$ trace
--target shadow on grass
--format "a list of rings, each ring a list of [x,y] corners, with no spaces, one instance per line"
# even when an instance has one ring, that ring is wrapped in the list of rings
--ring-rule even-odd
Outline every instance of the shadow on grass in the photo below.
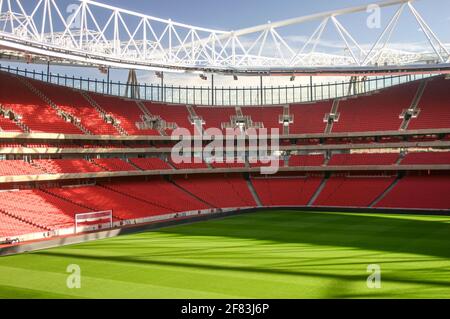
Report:
[[[227,219],[157,230],[161,233],[185,236],[217,236],[279,243],[308,244],[323,246],[352,247],[359,249],[385,252],[408,253],[445,258],[450,259],[450,217],[441,217],[448,222],[443,222],[439,217],[433,216],[436,220],[421,220],[416,215],[409,218],[403,215],[397,217],[389,216],[333,213],[301,212],[281,212],[273,213],[273,212],[231,217]]]

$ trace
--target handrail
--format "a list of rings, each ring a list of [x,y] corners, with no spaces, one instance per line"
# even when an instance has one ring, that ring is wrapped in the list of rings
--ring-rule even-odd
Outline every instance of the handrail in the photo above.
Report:
[[[234,106],[279,105],[309,103],[339,98],[344,98],[356,95],[372,93],[382,89],[403,84],[412,81],[424,79],[436,75],[430,74],[416,74],[381,76],[369,78],[362,78],[356,81],[343,81],[339,82],[304,85],[299,85],[244,87],[204,86],[196,87],[168,85],[164,84],[131,84],[87,78],[40,72],[33,70],[15,68],[0,65],[0,71],[4,71],[9,73],[79,90],[127,98],[131,98],[131,92],[139,92],[140,99],[152,102],[175,104],[213,106]],[[127,90],[131,85],[136,90]]]

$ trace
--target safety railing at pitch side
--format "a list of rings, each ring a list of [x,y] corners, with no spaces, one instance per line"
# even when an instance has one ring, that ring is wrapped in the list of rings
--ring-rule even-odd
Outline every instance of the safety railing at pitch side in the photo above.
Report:
[[[389,76],[363,78],[353,82],[347,81],[306,85],[247,87],[207,87],[183,86],[152,84],[146,84],[132,85],[134,90],[126,83],[101,80],[57,74],[32,71],[0,65],[0,70],[34,79],[81,90],[111,95],[131,98],[131,91],[138,92],[140,99],[157,102],[176,104],[186,104],[215,106],[241,106],[264,105],[280,105],[296,103],[304,103],[345,97],[357,94],[363,94],[389,87],[434,76],[430,74],[393,75]]]

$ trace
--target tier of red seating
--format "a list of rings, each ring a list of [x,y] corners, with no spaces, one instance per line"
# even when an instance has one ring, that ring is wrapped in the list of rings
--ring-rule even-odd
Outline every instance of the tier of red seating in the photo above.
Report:
[[[45,171],[29,163],[22,160],[0,160],[0,176],[9,176],[32,175],[36,175],[45,174]]]
[[[324,156],[322,155],[294,155],[289,157],[289,166],[292,167],[313,166],[320,166],[324,164]]]
[[[1,131],[16,132],[23,132],[23,131],[16,123],[11,120],[0,115],[0,133]]]
[[[340,101],[338,109],[339,117],[331,128],[331,132],[399,131],[402,121],[400,114],[410,107],[419,88],[420,82],[411,82],[394,87],[366,96],[360,96]],[[76,125],[66,121],[39,96],[26,87],[16,76],[1,72],[0,103],[23,117],[21,121],[33,132],[41,132],[75,134],[84,134]],[[93,134],[100,135],[120,135],[119,130],[105,121],[99,111],[79,91],[38,81],[27,79],[27,81],[42,92],[63,111],[80,119],[83,127]],[[429,80],[419,104],[418,117],[411,120],[407,129],[415,130],[417,129],[450,128],[450,112],[446,106],[450,101],[448,90],[450,81],[439,77]],[[142,121],[143,112],[135,101],[97,94],[87,93],[103,111],[120,121],[120,125],[128,135],[160,135],[160,131],[149,129],[139,130],[135,123]],[[306,104],[293,104],[289,106],[289,113],[294,119],[289,128],[290,134],[325,133],[327,115],[332,111],[333,100]],[[175,123],[177,127],[185,128],[193,132],[193,127],[188,109],[185,105],[171,105],[146,102],[142,104],[150,114],[159,116],[168,123]],[[278,106],[242,107],[242,113],[250,117],[253,122],[261,122],[265,128],[277,128],[282,132],[282,126],[279,122],[279,116],[283,114],[283,108]],[[230,117],[237,114],[234,107],[194,107],[194,112],[205,120],[205,128],[214,127],[221,128],[223,123],[230,122]],[[7,131],[22,131],[19,127],[10,120],[0,118],[0,129]],[[170,130],[166,130],[165,134],[170,134]]]
[[[396,164],[399,158],[399,153],[356,153],[354,154],[334,154],[329,161],[328,166],[339,166],[374,165],[391,165]]]
[[[419,82],[413,82],[396,87],[384,90],[377,94],[344,100],[340,101],[338,110],[339,116],[338,122],[334,123],[332,132],[356,132],[379,131],[398,131],[403,120],[399,118],[403,111],[409,108],[419,87]]]
[[[130,161],[133,164],[138,167],[142,170],[168,170],[173,168],[166,162],[158,158],[131,158]]]
[[[138,170],[133,165],[121,159],[117,158],[108,158],[106,159],[93,159],[92,162],[108,171],[116,172],[123,171],[133,171]]]
[[[112,115],[115,119],[119,120],[122,128],[130,135],[150,135],[157,136],[161,134],[157,130],[153,129],[148,129],[142,130],[137,127],[136,123],[140,123],[143,122],[142,117],[144,115],[137,105],[135,101],[130,100],[126,100],[114,97],[97,94],[90,94],[94,101],[108,113]]]
[[[119,172],[134,171],[139,169],[144,171],[151,170],[194,169],[223,168],[245,168],[245,164],[237,162],[231,163],[227,163],[211,162],[209,165],[202,160],[191,158],[180,158],[185,162],[179,163],[173,159],[169,160],[170,164],[159,158],[129,158],[128,160],[117,158],[105,158],[99,159],[95,158],[90,160],[80,159],[37,159],[30,163],[19,160],[4,160],[0,161],[0,176],[30,175],[51,174],[74,173]],[[398,153],[357,153],[355,154],[334,154],[331,158],[327,166],[395,165],[400,158]],[[400,162],[401,165],[450,165],[450,152],[419,152],[415,153],[408,153]],[[291,155],[288,162],[289,167],[297,167],[320,166],[324,165],[324,155]],[[249,164],[251,168],[257,168],[269,166],[273,163],[249,159]],[[279,160],[279,167],[284,167],[284,161]]]
[[[262,205],[267,206],[306,206],[319,187],[322,179],[321,177],[305,177],[281,177],[253,178],[252,181],[254,187],[261,201]]]
[[[440,175],[406,176],[398,180],[394,177],[376,176],[352,176],[334,175],[326,180],[321,176],[288,176],[252,177],[250,184],[242,175],[192,176],[177,176],[171,181],[162,177],[156,177],[148,180],[104,182],[96,185],[9,191],[0,191],[0,238],[38,232],[42,232],[74,226],[74,214],[97,211],[113,210],[114,221],[142,218],[169,213],[200,210],[214,208],[233,208],[256,207],[258,198],[263,206],[306,206],[314,199],[311,206],[354,207],[368,207],[373,204],[380,208],[389,208],[450,209],[450,189],[448,185],[449,175]],[[252,194],[252,184],[257,198]]]
[[[369,177],[345,176],[342,177],[334,176],[327,180],[325,186],[313,204],[315,206],[349,207],[368,207],[394,182],[395,178],[393,177],[381,177],[377,176]]]
[[[429,165],[450,165],[450,152],[417,152],[413,153],[408,153],[402,160],[400,164],[403,165],[414,165],[418,164]]]
[[[178,176],[174,178],[174,182],[179,186],[211,206],[219,208],[252,207],[257,206],[244,179],[239,176],[228,176],[217,178],[213,176]]]
[[[376,206],[382,208],[394,208],[403,207],[401,208],[443,209],[448,210],[450,207],[450,197],[449,176],[444,175],[442,176],[436,175],[438,176],[407,176],[401,179],[398,183]]]
[[[119,135],[118,130],[111,124],[105,122],[101,115],[88,101],[80,92],[55,85],[50,85],[37,81],[30,82],[48,97],[54,103],[62,110],[80,119],[82,125],[92,133],[96,135]]]
[[[32,133],[52,133],[75,134],[84,134],[81,130],[72,124],[65,121],[59,116],[55,110],[48,105],[38,96],[23,84],[18,78],[6,73],[1,72],[0,77],[0,81],[3,85],[0,85],[0,103],[5,109],[10,109],[17,115],[22,117],[21,122],[27,126]],[[9,129],[5,128],[6,132]],[[61,89],[67,91],[67,89]]]
[[[427,85],[418,106],[420,112],[419,113],[417,118],[413,118],[407,128],[411,130],[428,129],[450,128],[450,110],[448,106],[450,102],[450,90],[449,92],[450,81],[441,77],[441,78],[430,80]]]
[[[49,159],[47,160],[43,159],[41,160],[34,160],[33,164],[40,168],[42,170],[50,174],[64,174],[85,173],[96,173],[104,171],[103,168],[87,160],[81,159]]]

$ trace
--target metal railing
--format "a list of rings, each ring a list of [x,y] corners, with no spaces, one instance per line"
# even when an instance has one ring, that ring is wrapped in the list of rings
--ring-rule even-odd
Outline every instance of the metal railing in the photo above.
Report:
[[[140,99],[161,103],[203,105],[208,106],[244,106],[267,105],[279,105],[314,102],[351,96],[357,94],[364,94],[416,80],[427,78],[436,75],[430,74],[410,74],[408,75],[398,75],[364,78],[353,82],[347,81],[307,85],[247,87],[209,87],[205,86],[197,87],[154,84],[146,84],[132,85],[139,93]],[[0,70],[37,80],[81,90],[109,95],[131,98],[131,93],[130,84],[124,83],[79,77],[32,71],[25,69],[14,68],[0,65]]]

